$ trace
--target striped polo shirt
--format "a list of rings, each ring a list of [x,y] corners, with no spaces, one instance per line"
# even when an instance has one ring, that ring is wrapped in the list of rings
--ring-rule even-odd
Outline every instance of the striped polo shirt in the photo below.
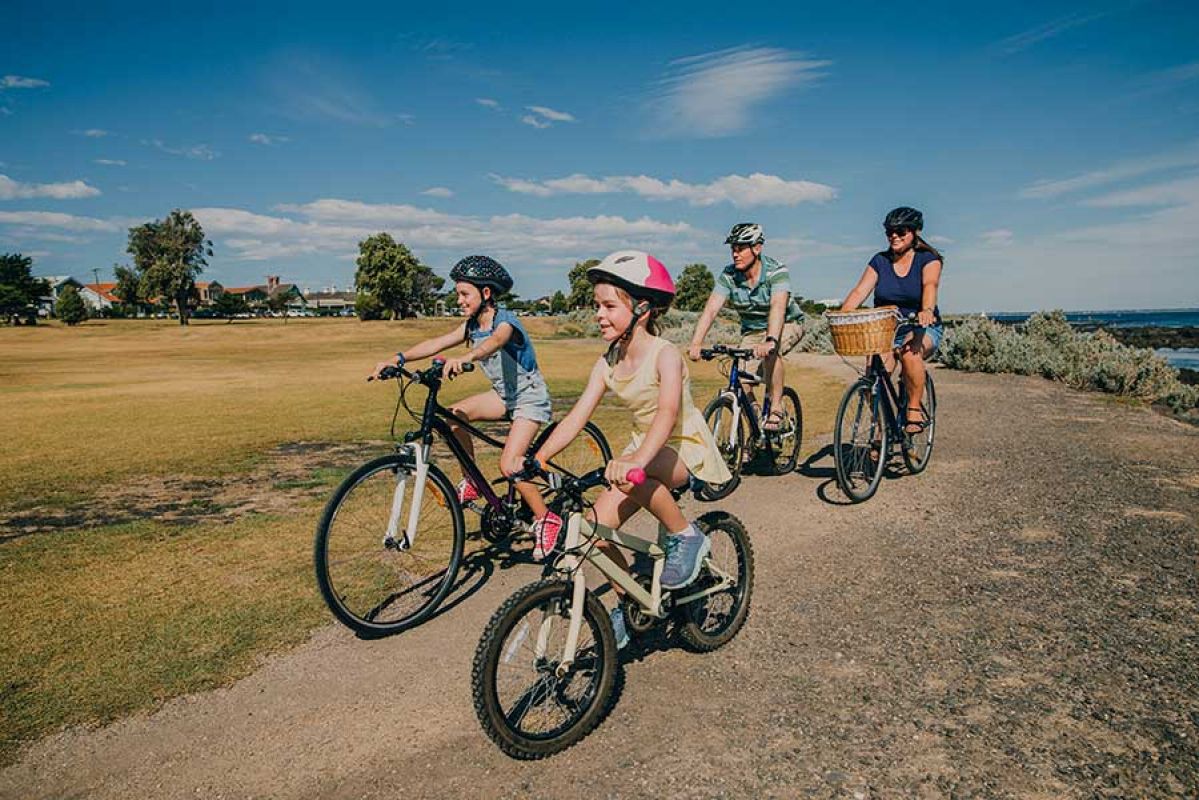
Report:
[[[750,287],[744,274],[731,264],[725,267],[715,280],[714,293],[726,298],[729,305],[739,313],[742,334],[760,332],[767,329],[771,297],[779,292],[791,293],[791,284],[788,267],[767,256],[761,256],[762,262],[758,285]],[[785,318],[785,322],[795,322],[803,317],[802,311],[793,297],[789,297]]]

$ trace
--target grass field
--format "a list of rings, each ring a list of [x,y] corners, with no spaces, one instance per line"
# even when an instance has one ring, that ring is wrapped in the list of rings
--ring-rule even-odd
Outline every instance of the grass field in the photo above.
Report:
[[[365,383],[365,377],[387,354],[446,328],[446,320],[365,324],[352,320],[253,320],[234,324],[197,322],[186,329],[165,321],[90,322],[72,330],[54,325],[0,330],[0,594],[0,762],[12,760],[21,745],[64,725],[107,720],[188,692],[220,685],[252,670],[263,655],[302,641],[314,627],[331,620],[318,597],[310,570],[311,535],[324,498],[348,469],[343,462],[365,460],[383,450],[395,400],[394,386]],[[595,341],[553,338],[553,321],[533,319],[529,323],[559,414],[579,391],[603,345]],[[802,372],[788,376],[803,396],[807,436],[828,432],[842,385],[827,377]],[[279,473],[280,454],[307,451],[294,443],[362,443],[342,450],[337,466],[289,455],[292,473]],[[3,519],[22,513],[82,521],[24,535],[4,526]],[[627,440],[626,414],[605,403],[596,419],[618,452]],[[720,381],[714,364],[691,365],[696,403],[702,406]],[[487,389],[482,376],[468,376],[446,390],[446,400]],[[205,489],[172,505],[152,496],[188,491]],[[221,514],[212,489],[241,512]],[[118,525],[89,522],[97,512],[107,520],[128,512]],[[283,492],[284,504],[264,501]]]

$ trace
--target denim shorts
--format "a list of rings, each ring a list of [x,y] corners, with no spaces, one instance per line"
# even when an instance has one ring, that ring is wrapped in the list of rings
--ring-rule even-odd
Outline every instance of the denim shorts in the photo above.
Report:
[[[525,373],[517,378],[517,393],[513,399],[505,399],[507,414],[511,419],[526,419],[542,424],[548,423],[552,418],[552,407],[547,385],[542,375],[538,373]]]
[[[918,325],[910,323],[902,323],[897,328],[893,346],[897,348],[901,346],[908,334],[914,333],[918,336],[922,334],[926,341],[930,343],[934,352],[938,349],[943,337],[943,326],[939,323],[923,328]]]

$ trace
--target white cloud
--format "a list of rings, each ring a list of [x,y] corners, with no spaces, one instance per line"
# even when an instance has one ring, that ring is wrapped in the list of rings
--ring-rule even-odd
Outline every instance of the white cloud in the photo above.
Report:
[[[454,196],[454,192],[450,189],[446,187],[434,186],[436,187],[431,187],[421,192],[422,196],[423,195],[446,199],[450,198]]]
[[[929,243],[943,245],[953,244],[955,240],[949,237],[941,235],[929,235],[931,236],[924,237]]]
[[[1002,247],[1010,245],[1014,240],[1014,233],[1009,229],[996,229],[982,233],[980,237],[984,246],[991,247]]]
[[[88,129],[75,131],[73,132],[78,135],[90,138],[102,138],[109,135],[109,132],[103,129],[93,128]]]
[[[1119,191],[1084,200],[1081,204],[1092,207],[1111,208],[1181,205],[1199,202],[1199,177],[1189,177],[1182,179],[1169,181],[1127,190]]]
[[[1180,148],[1143,158],[1123,160],[1105,168],[1084,173],[1070,178],[1050,180],[1046,179],[1039,180],[1021,190],[1020,196],[1028,198],[1051,198],[1069,193],[1098,187],[1107,184],[1139,177],[1162,171],[1199,166],[1199,141],[1194,141]]]
[[[526,110],[533,113],[521,117],[521,122],[539,129],[549,128],[556,122],[577,122],[576,118],[570,113],[543,106],[526,106]]]
[[[6,107],[0,106],[0,115],[6,116],[10,116],[13,114],[12,110]]]
[[[815,82],[823,76],[822,69],[830,65],[831,61],[807,59],[797,52],[774,48],[739,47],[672,61],[669,73],[656,84],[648,104],[656,124],[647,130],[650,135],[698,137],[720,137],[738,133],[750,123],[753,111],[765,102],[787,90]]]
[[[338,64],[310,54],[283,59],[273,67],[267,79],[270,92],[275,96],[280,112],[295,119],[310,120],[325,120],[362,126],[383,127],[404,121],[401,117],[382,108],[374,96],[362,86],[362,81],[349,74]]]
[[[556,110],[545,106],[526,106],[526,109],[547,119],[556,122],[572,122],[576,121],[575,117],[570,113]]]
[[[684,200],[694,206],[709,206],[724,202],[743,208],[762,206],[792,206],[805,202],[822,202],[836,198],[836,189],[823,184],[799,180],[787,180],[774,175],[754,173],[747,176],[727,175],[706,184],[693,184],[674,179],[667,181],[647,176],[608,176],[595,178],[580,174],[541,181],[535,181],[491,175],[494,181],[510,191],[544,197],[560,194],[599,194],[629,192],[651,200]]]
[[[282,136],[270,135],[262,133],[253,133],[247,138],[250,142],[268,146],[280,143],[284,143],[290,141],[289,137]]]
[[[99,165],[112,166],[126,166],[127,162],[125,160],[115,159],[96,159],[92,162]]]
[[[992,48],[1006,55],[1011,55],[1022,51],[1038,43],[1107,16],[1110,12],[1105,11],[1091,14],[1074,13],[1058,18],[1000,40],[992,45]]]
[[[67,199],[77,199],[97,196],[101,194],[100,190],[80,180],[70,182],[41,184],[23,183],[13,180],[6,175],[0,174],[0,200],[36,198]]]
[[[212,160],[221,155],[206,144],[201,144],[189,146],[181,146],[175,147],[166,145],[163,141],[156,139],[151,140],[143,140],[142,144],[148,144],[166,153],[197,160]]]
[[[478,105],[495,110],[502,110],[501,104],[496,100],[489,98],[475,98],[475,101]]]
[[[0,90],[7,89],[25,89],[49,87],[51,84],[47,81],[39,79],[15,75],[5,75],[0,80]]]
[[[634,219],[612,216],[541,218],[518,214],[487,216],[456,215],[404,204],[372,204],[349,200],[327,198],[304,204],[283,204],[274,210],[288,216],[265,215],[232,208],[192,209],[207,233],[234,250],[238,259],[263,260],[299,254],[317,253],[340,254],[355,248],[359,241],[384,229],[413,248],[454,253],[482,251],[531,263],[563,263],[624,247],[642,247],[653,250],[681,243],[697,232],[685,222],[663,222],[645,217]]]
[[[53,228],[77,232],[110,232],[117,231],[126,226],[124,221],[113,219],[106,220],[54,212],[28,211],[20,211],[14,212],[0,211],[0,224],[29,226],[35,228]]]
[[[1199,80],[1199,61],[1195,61],[1176,66],[1150,74],[1139,81],[1141,88],[1133,93],[1133,97],[1162,94],[1195,82]]]

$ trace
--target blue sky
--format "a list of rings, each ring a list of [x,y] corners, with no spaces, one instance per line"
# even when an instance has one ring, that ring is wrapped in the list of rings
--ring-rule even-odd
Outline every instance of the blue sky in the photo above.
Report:
[[[388,230],[443,276],[458,257],[481,251],[509,265],[524,297],[560,289],[573,262],[624,247],[648,248],[675,270],[694,260],[718,268],[729,261],[722,239],[733,222],[752,220],[765,225],[768,253],[790,264],[796,292],[815,299],[844,295],[882,241],[880,219],[893,205],[916,205],[926,213],[926,232],[947,254],[941,305],[951,311],[1199,306],[1199,6],[1189,0],[1093,4],[793,4],[781,9],[693,3],[635,8],[585,4],[366,6],[220,4],[167,13],[162,5],[6,5],[9,38],[0,63],[0,250],[32,254],[38,274],[110,275],[113,263],[124,263],[127,228],[181,207],[194,210],[216,247],[205,277],[233,285],[262,282],[269,273],[311,288],[351,284],[358,240]]]

